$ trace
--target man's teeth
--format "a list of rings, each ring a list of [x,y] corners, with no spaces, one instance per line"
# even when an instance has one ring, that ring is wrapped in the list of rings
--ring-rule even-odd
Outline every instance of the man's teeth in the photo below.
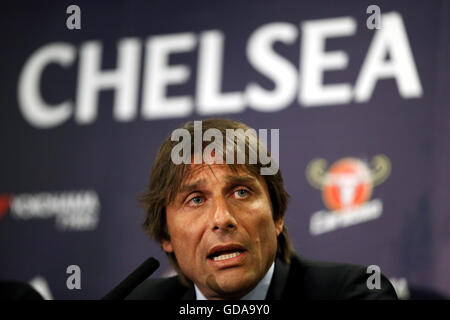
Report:
[[[241,254],[241,252],[235,252],[233,253],[228,254],[224,254],[214,257],[213,260],[215,261],[219,261],[227,259],[233,258]]]

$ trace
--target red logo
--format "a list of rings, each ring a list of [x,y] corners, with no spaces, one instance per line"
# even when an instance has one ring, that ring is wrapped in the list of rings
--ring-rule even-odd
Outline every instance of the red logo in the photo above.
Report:
[[[10,194],[3,194],[1,195],[0,196],[0,219],[2,219],[9,209],[11,196]]]
[[[348,209],[362,204],[369,200],[372,193],[372,180],[370,171],[367,167],[361,160],[353,158],[344,158],[331,166],[327,173],[322,190],[323,201],[328,208],[333,211],[338,211],[344,209]]]
[[[328,169],[326,159],[315,159],[309,163],[306,173],[308,180],[312,186],[321,190],[323,201],[327,208],[332,211],[338,213],[346,212],[352,208],[358,207],[369,201],[374,187],[384,182],[390,172],[390,161],[385,155],[376,155],[372,160],[370,164],[357,158],[349,157],[344,158],[334,163]]]

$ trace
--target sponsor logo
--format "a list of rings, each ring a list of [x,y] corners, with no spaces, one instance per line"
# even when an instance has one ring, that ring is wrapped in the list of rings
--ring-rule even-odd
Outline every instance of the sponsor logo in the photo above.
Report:
[[[55,225],[58,230],[71,230],[84,231],[96,229],[99,220],[100,204],[99,198],[96,192],[91,190],[83,190],[81,191],[73,191],[54,193],[45,192],[37,193],[28,193],[12,195],[13,194],[4,194],[0,195],[0,219],[9,211],[12,218],[20,220],[55,218]]]
[[[310,225],[310,234],[317,235],[332,231],[336,229],[341,228],[376,219],[380,217],[382,213],[382,201],[379,199],[370,200],[374,187],[383,183],[389,175],[391,170],[391,164],[389,159],[384,155],[376,155],[372,160],[370,164],[358,158],[349,157],[341,159],[327,168],[327,161],[324,159],[314,159],[308,165],[306,171],[306,176],[310,185],[322,191],[322,198],[324,203],[328,210],[323,210],[316,212],[311,216]]]
[[[10,195],[8,194],[3,194],[1,195],[0,196],[0,219],[1,219],[5,216],[9,209],[10,205]]]

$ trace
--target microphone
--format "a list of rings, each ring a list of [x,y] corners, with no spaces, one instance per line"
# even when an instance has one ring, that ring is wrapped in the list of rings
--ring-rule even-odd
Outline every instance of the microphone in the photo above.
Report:
[[[134,271],[129,275],[118,285],[105,296],[100,300],[123,300],[126,296],[142,282],[150,276],[160,265],[159,261],[152,257],[150,257],[143,263]]]

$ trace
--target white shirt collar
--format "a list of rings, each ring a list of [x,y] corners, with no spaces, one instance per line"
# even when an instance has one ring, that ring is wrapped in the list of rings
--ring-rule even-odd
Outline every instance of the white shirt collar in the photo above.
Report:
[[[274,261],[271,266],[262,280],[258,283],[256,287],[246,295],[245,296],[240,299],[242,300],[263,300],[265,299],[273,276],[274,268]],[[207,300],[207,299],[201,292],[195,284],[194,284],[196,295],[196,300]]]

